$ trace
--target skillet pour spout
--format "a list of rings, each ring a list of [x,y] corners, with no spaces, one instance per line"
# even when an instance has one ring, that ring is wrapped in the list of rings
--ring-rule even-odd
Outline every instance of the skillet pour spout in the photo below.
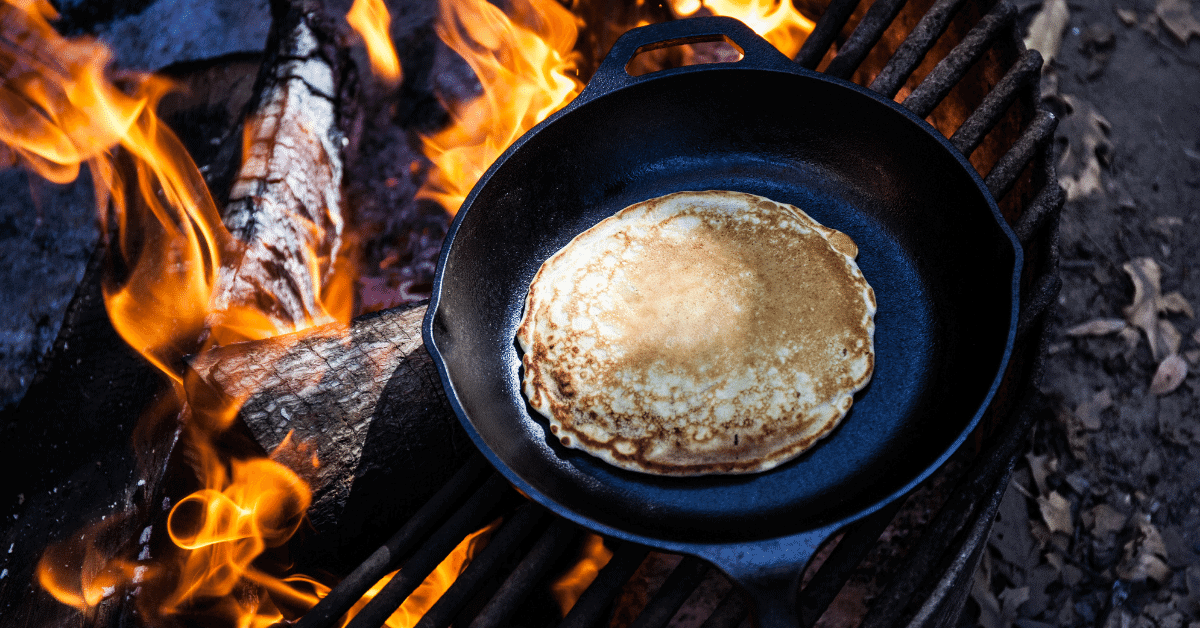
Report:
[[[423,334],[451,404],[474,443],[515,487],[554,512],[598,533],[711,561],[747,589],[756,602],[761,625],[796,625],[795,594],[800,575],[819,545],[846,525],[898,500],[937,469],[974,429],[1000,383],[1015,337],[1022,251],[977,173],[940,133],[896,103],[859,86],[800,68],[735,19],[706,16],[633,29],[620,38],[578,99],[517,140],[480,179],[456,216],[442,250]],[[876,293],[875,373],[837,429],[800,457],[769,471],[750,475],[671,478],[619,470],[578,451],[562,447],[520,392],[521,362],[514,338],[529,284],[543,262],[578,234],[632,203],[683,190],[736,190],[795,205],[818,221],[850,236],[860,248],[857,263]],[[630,76],[624,68],[638,51],[684,42],[726,40],[743,49],[744,59]]]

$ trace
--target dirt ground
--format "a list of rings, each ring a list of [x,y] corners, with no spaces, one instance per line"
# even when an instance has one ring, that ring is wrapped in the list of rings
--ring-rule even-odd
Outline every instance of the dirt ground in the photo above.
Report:
[[[1200,330],[1193,312],[1200,302],[1200,68],[1200,22],[1186,0],[1082,0],[1061,4],[1023,2],[1023,22],[1045,43],[1045,25],[1066,18],[1062,38],[1042,87],[1048,104],[1059,113],[1059,176],[1070,197],[1062,216],[1062,287],[1042,389],[1046,399],[1030,453],[1017,469],[993,532],[990,551],[977,573],[964,625],[973,619],[986,628],[1013,626],[1200,627],[1200,377]]]

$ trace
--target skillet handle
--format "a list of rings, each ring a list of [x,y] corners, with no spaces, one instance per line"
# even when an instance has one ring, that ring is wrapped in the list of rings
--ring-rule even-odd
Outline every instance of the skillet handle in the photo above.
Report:
[[[744,58],[736,62],[707,64],[703,67],[731,66],[767,69],[783,69],[793,73],[798,66],[769,43],[736,18],[720,16],[704,16],[670,21],[631,29],[616,41],[581,94],[576,98],[576,102],[583,102],[650,78],[660,73],[654,72],[640,76],[631,76],[626,69],[630,61],[639,53],[662,48],[692,43],[726,41],[735,45],[742,50]]]
[[[756,628],[795,628],[799,627],[798,598],[800,581],[806,567],[821,545],[840,529],[836,524],[823,528],[799,533],[791,536],[754,542],[711,546],[700,549],[699,555],[711,562],[739,584],[755,602]]]
[[[803,570],[786,569],[776,572],[757,574],[753,579],[743,579],[739,581],[754,601],[755,609],[756,628],[799,628],[799,616],[797,608],[798,592]]]

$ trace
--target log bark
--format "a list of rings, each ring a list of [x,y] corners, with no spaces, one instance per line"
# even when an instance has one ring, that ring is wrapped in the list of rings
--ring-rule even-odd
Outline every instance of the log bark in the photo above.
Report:
[[[344,224],[342,184],[343,148],[348,142],[342,131],[342,96],[354,82],[344,51],[336,46],[336,31],[315,0],[273,0],[273,24],[267,48],[269,56],[259,76],[244,131],[245,153],[223,214],[223,222],[242,249],[221,271],[212,297],[213,325],[221,343],[233,338],[227,330],[222,338],[222,319],[231,310],[246,308],[264,316],[276,332],[286,332],[336,320],[326,309],[323,298],[339,261]]]
[[[472,449],[444,395],[435,367],[422,342],[420,330],[426,307],[420,304],[363,316],[348,325],[331,324],[279,337],[222,346],[190,359],[186,381],[190,403],[197,408],[241,401],[240,417],[264,451],[274,451],[291,434],[291,444],[273,456],[306,479],[314,491],[309,517],[318,536],[309,543],[314,553],[346,560],[381,543],[460,466]]]

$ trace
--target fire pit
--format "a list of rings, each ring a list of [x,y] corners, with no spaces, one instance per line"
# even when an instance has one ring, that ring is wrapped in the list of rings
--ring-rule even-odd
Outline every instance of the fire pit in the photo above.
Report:
[[[278,3],[264,68],[248,94],[247,150],[239,168],[209,178],[230,181],[221,219],[240,247],[237,273],[218,275],[214,312],[225,313],[251,306],[261,314],[240,325],[196,321],[218,345],[181,361],[166,356],[161,372],[145,366],[107,326],[100,276],[106,258],[120,257],[146,242],[117,242],[97,255],[42,376],[10,420],[9,475],[21,478],[19,446],[43,453],[42,473],[17,487],[14,525],[6,537],[28,560],[0,578],[0,611],[39,626],[79,616],[96,625],[178,618],[229,617],[244,609],[309,626],[331,626],[354,607],[353,626],[381,626],[451,553],[467,564],[465,537],[485,528],[467,568],[437,600],[423,603],[421,625],[555,625],[559,620],[545,590],[575,559],[585,535],[514,493],[472,453],[436,384],[434,369],[420,343],[421,305],[393,308],[346,323],[320,323],[346,317],[323,305],[336,287],[318,278],[335,264],[345,220],[336,212],[344,156],[372,140],[340,130],[372,123],[347,112],[355,84],[348,59],[315,5]],[[817,22],[792,55],[799,64],[865,85],[931,122],[976,166],[1026,250],[1017,338],[1010,368],[979,430],[909,505],[895,504],[853,524],[821,551],[806,575],[798,609],[803,625],[815,623],[888,527],[926,509],[920,540],[880,573],[863,625],[946,625],[955,621],[1030,418],[1023,410],[1043,355],[1044,312],[1057,290],[1056,215],[1062,201],[1048,154],[1054,119],[1034,107],[1040,57],[1022,52],[1011,31],[1015,12],[1010,5],[877,1],[864,7],[848,2],[797,6]],[[230,476],[273,476],[275,467],[200,461],[201,438],[189,430],[203,430],[230,460],[252,460],[271,449],[283,485],[306,484],[316,492],[288,493],[263,521],[273,527],[265,544],[287,542],[307,509],[312,524],[290,543],[303,571],[338,585],[300,584],[266,576],[283,555],[248,554],[249,570],[226,589],[148,613],[139,600],[175,599],[154,567],[172,547],[210,545],[182,522],[199,491],[223,496],[203,508],[234,499],[224,490],[197,486],[196,466],[214,465]],[[596,540],[568,590],[561,625],[593,625],[638,614],[634,626],[665,625],[697,588],[725,581],[703,561],[684,557],[653,596],[631,597],[627,584],[649,552],[635,543]],[[79,429],[87,423],[61,417],[88,411],[92,395],[104,401],[91,412],[128,419],[118,430],[91,429],[94,442],[58,438],[53,431]],[[737,626],[751,611],[747,598],[734,588],[722,598],[704,625]],[[34,585],[33,564],[50,541],[58,542],[43,563],[58,561],[79,580],[54,591],[57,602],[44,592],[70,579],[57,574]],[[466,191],[433,177],[423,196],[456,206]],[[264,226],[287,224],[298,211],[317,229],[273,237]],[[137,428],[138,454],[125,450],[135,421],[153,404],[162,418]],[[582,40],[602,54],[615,35],[595,26]],[[420,294],[424,269],[405,277],[404,292]],[[294,199],[277,218],[264,218],[277,198]],[[394,444],[404,461],[382,465],[376,461]],[[282,251],[279,242],[313,241],[310,249]],[[272,175],[303,164],[303,180]],[[89,502],[103,495],[120,495],[121,506]],[[62,545],[82,531],[90,547]],[[64,513],[33,526],[38,510]],[[427,234],[437,235],[437,222],[422,218]],[[187,572],[195,561],[185,557],[176,569]],[[216,163],[224,147],[207,151]],[[111,480],[120,490],[97,490]],[[109,371],[125,379],[96,378]],[[577,14],[600,11],[583,4]]]

